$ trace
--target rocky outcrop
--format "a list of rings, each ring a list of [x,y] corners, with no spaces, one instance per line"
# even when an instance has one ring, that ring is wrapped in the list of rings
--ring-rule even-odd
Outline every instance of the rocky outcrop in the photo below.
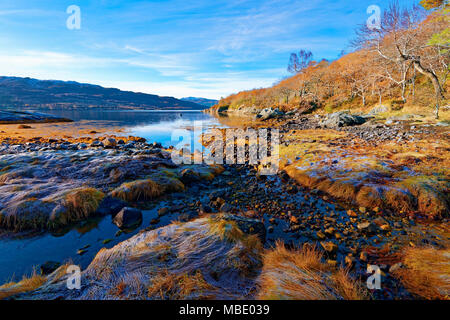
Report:
[[[187,166],[174,164],[171,160],[171,154],[161,149],[159,145],[140,142],[116,143],[105,138],[104,143],[89,146],[83,143],[75,144],[64,142],[16,144],[12,145],[4,144],[0,145],[0,228],[17,231],[55,230],[87,219],[93,216],[115,215],[128,204],[156,199],[164,194],[184,191],[185,187],[181,180],[183,171]],[[224,169],[218,166],[198,165],[189,170],[196,177],[196,181],[211,180]]]
[[[281,117],[284,113],[282,112],[277,108],[276,109],[270,108],[266,108],[262,110],[256,115],[256,117],[257,119],[262,120],[269,120],[269,119]]]
[[[320,122],[320,125],[325,128],[338,128],[342,127],[360,125],[368,121],[364,118],[360,116],[350,114],[348,111],[341,111],[339,112],[332,113],[328,115],[327,115],[325,119]]]

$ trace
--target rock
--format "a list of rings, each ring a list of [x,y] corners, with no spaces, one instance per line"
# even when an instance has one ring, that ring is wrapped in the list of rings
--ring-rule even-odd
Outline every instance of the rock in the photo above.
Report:
[[[325,233],[329,236],[330,236],[334,234],[335,233],[335,229],[332,227],[331,227],[327,229],[326,228]]]
[[[326,235],[321,231],[317,231],[316,234],[317,238],[321,240],[325,239],[326,237]]]
[[[106,215],[111,214],[114,218],[127,204],[126,202],[117,198],[114,198],[110,196],[107,196],[102,199],[96,212],[99,215]]]
[[[189,184],[195,182],[200,181],[200,177],[198,173],[195,172],[191,169],[185,169],[181,171],[181,176],[180,180],[181,180],[183,184]]]
[[[347,213],[348,216],[353,217],[357,217],[358,216],[357,213],[356,213],[352,210],[348,210]]]
[[[401,262],[399,262],[395,264],[390,267],[389,272],[392,273],[400,269],[403,265]]]
[[[326,252],[331,253],[336,253],[338,249],[338,247],[335,243],[331,242],[320,242],[321,246],[323,247]]]
[[[332,267],[336,267],[337,265],[337,261],[335,260],[328,259],[327,262],[328,265]]]
[[[40,266],[41,275],[49,275],[61,266],[61,263],[53,261],[46,261],[45,263]]]
[[[131,228],[138,225],[143,222],[142,221],[142,212],[139,210],[134,208],[126,207],[125,207],[117,214],[113,220],[113,221],[118,227],[122,229]]]
[[[158,209],[158,216],[160,217],[165,215],[169,213],[169,208],[165,207],[161,207],[163,208]]]
[[[353,256],[349,255],[347,256],[346,256],[344,260],[345,260],[345,264],[351,267],[352,266],[353,266],[355,262],[355,258]]]
[[[282,116],[284,113],[277,108],[278,109],[266,108],[262,110],[256,115],[257,120],[258,119],[263,120],[267,120],[272,118],[276,118]]]
[[[367,262],[368,258],[368,256],[367,252],[361,252],[360,255],[360,260],[364,262]]]
[[[358,230],[365,233],[369,234],[373,234],[377,232],[378,228],[373,222],[362,222],[357,225]]]
[[[256,219],[252,219],[234,215],[226,214],[221,214],[215,218],[235,222],[238,228],[244,233],[249,235],[256,234],[264,244],[266,237],[266,229],[263,222]]]
[[[322,127],[331,128],[345,127],[348,126],[360,125],[366,122],[366,119],[360,116],[354,115],[352,115],[346,111],[341,111],[339,112],[333,113],[328,115],[326,119],[321,122],[320,124]]]
[[[381,106],[377,106],[370,110],[369,115],[376,115],[382,113],[388,112],[389,111],[389,107],[388,107],[384,105],[379,105]]]
[[[106,138],[103,140],[103,144],[105,148],[112,148],[116,146],[117,144],[116,140],[113,138]]]

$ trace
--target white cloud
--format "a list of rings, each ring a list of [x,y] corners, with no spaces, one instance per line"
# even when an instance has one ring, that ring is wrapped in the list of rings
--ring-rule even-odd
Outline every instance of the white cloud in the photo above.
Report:
[[[266,69],[251,73],[243,72],[188,72],[191,67],[177,64],[177,59],[173,56],[160,56],[158,60],[147,61],[131,58],[126,59],[120,58],[100,58],[81,55],[71,55],[66,53],[45,51],[27,51],[20,53],[10,54],[0,53],[0,75],[30,77],[42,79],[70,80],[102,85],[108,87],[114,87],[124,90],[170,96],[179,98],[187,96],[199,96],[207,98],[219,98],[243,90],[270,86],[283,70],[277,69]],[[101,77],[102,73],[99,68],[108,68],[119,64],[144,68],[155,69],[164,74],[180,74],[179,80],[167,82],[162,80],[134,81],[127,81],[111,79],[107,77]],[[116,79],[121,77],[116,75]]]

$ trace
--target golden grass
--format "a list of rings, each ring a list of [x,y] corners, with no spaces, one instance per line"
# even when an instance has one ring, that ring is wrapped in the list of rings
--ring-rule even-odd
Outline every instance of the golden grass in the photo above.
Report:
[[[166,299],[172,300],[193,299],[191,298],[202,299],[214,299],[215,297],[214,293],[217,289],[215,287],[206,282],[200,270],[197,270],[195,274],[178,274],[170,273],[166,269],[155,276],[147,290],[148,298],[167,300]]]
[[[261,274],[258,279],[259,288],[258,299],[282,299],[305,300],[332,300],[341,299],[358,300],[367,298],[366,292],[364,291],[363,287],[349,277],[346,271],[342,269],[337,270],[329,265],[322,262],[322,255],[319,250],[314,247],[308,246],[295,250],[287,250],[282,242],[277,242],[276,247],[266,252],[263,258],[264,267]]]
[[[65,195],[65,200],[69,215],[66,219],[70,221],[79,220],[87,218],[94,213],[98,208],[105,195],[104,193],[94,188],[79,188],[81,189],[76,189],[70,192]]]
[[[113,197],[116,197],[129,202],[137,201],[148,200],[155,198],[159,196],[164,192],[164,188],[149,178],[144,180],[138,180],[131,182],[123,184],[112,192]]]
[[[403,263],[405,267],[395,271],[393,275],[400,279],[404,286],[411,292],[425,299],[450,299],[450,249],[437,249],[431,248],[407,248],[404,252]]]
[[[30,277],[24,277],[21,281],[16,283],[12,282],[0,286],[0,299],[4,299],[23,293],[33,291],[41,286],[47,281],[47,277],[38,274],[34,271]]]

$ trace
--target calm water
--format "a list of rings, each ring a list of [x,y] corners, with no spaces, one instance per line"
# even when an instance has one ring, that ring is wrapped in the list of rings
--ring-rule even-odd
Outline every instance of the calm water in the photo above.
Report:
[[[84,268],[88,265],[97,252],[104,247],[109,248],[137,233],[140,228],[127,234],[116,235],[118,229],[112,222],[110,216],[100,218],[83,223],[60,234],[46,234],[29,238],[0,240],[0,283],[12,280],[20,280],[23,275],[33,272],[33,267],[37,267],[47,261],[66,262],[70,260]],[[96,120],[107,121],[113,126],[121,126],[131,134],[145,138],[151,142],[157,141],[166,146],[177,144],[171,140],[173,130],[193,126],[195,121],[201,121],[204,129],[220,124],[212,116],[196,111],[171,111],[167,112],[143,111],[117,111],[91,110],[87,111],[39,110],[46,113],[69,118],[75,121],[84,120]],[[145,227],[149,225],[150,220],[157,217],[157,208],[143,212],[144,218],[141,226]],[[160,225],[168,224],[177,217],[170,214],[161,218]],[[78,255],[77,250],[89,245],[89,247],[84,255]],[[112,239],[110,243],[104,244],[105,239]],[[171,199],[176,203],[177,199]]]
[[[45,113],[67,118],[77,121],[82,120],[105,121],[109,122],[112,126],[119,126],[124,128],[129,134],[139,136],[145,138],[150,142],[160,142],[165,146],[174,145],[175,142],[171,141],[171,137],[174,130],[193,126],[196,123],[200,123],[206,129],[213,126],[220,125],[214,117],[199,111],[175,111],[131,110],[113,110],[107,111],[95,109],[97,110],[45,110]],[[198,138],[199,131],[194,138]]]

